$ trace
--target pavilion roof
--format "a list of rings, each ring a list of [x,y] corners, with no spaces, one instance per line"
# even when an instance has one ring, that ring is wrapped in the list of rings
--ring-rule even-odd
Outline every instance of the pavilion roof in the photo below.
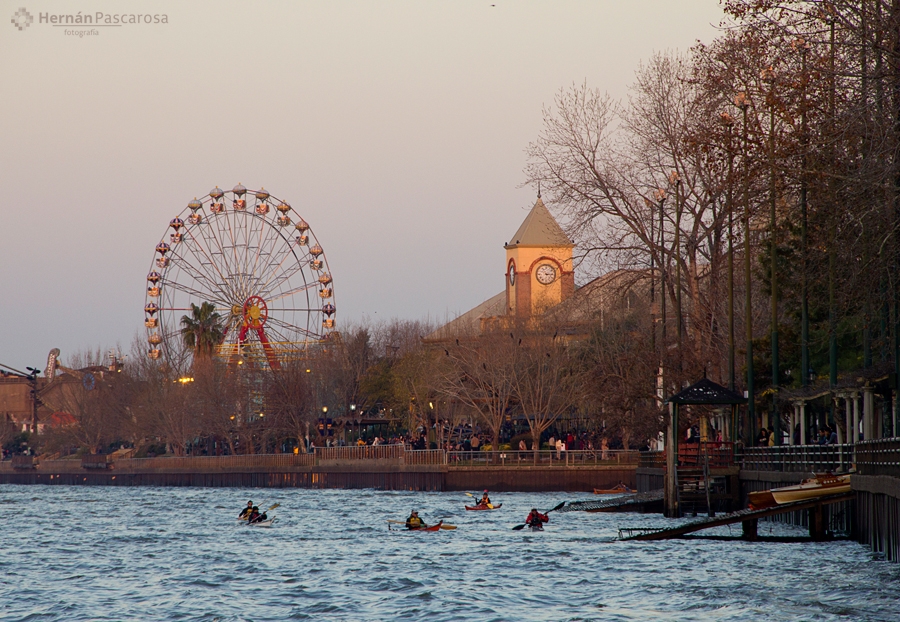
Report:
[[[667,399],[667,402],[683,405],[705,405],[745,404],[748,400],[741,395],[704,377],[700,380]]]

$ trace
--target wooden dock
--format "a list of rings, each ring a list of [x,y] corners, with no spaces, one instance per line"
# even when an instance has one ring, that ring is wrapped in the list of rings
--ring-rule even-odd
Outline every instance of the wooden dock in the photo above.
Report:
[[[809,531],[811,540],[821,541],[829,538],[823,517],[822,506],[830,504],[852,501],[855,497],[855,493],[849,492],[785,504],[759,510],[747,509],[711,518],[706,518],[671,528],[624,528],[619,530],[619,540],[659,540],[683,538],[688,534],[715,527],[741,523],[743,528],[741,539],[753,541],[758,540],[757,527],[759,519],[783,513],[806,509],[810,511]]]

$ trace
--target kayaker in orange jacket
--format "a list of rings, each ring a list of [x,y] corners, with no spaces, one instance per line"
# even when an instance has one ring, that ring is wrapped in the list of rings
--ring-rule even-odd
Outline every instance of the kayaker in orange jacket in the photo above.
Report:
[[[492,505],[491,501],[488,495],[488,490],[484,490],[483,495],[478,504],[478,505],[482,506],[487,507]]]

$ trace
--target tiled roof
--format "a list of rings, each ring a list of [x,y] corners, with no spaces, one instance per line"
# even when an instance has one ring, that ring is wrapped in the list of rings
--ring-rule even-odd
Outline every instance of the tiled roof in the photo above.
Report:
[[[507,246],[574,246],[545,205],[539,196],[533,207]]]
[[[437,340],[465,336],[478,336],[481,332],[481,319],[484,318],[505,315],[506,297],[506,291],[504,290],[426,336],[424,340]]]

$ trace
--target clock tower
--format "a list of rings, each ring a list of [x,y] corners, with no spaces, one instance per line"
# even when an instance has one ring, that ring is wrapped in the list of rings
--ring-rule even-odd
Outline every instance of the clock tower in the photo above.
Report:
[[[574,293],[574,272],[572,259],[574,244],[567,236],[544,204],[539,193],[535,204],[511,240],[506,245],[506,315],[525,318],[557,305]]]

